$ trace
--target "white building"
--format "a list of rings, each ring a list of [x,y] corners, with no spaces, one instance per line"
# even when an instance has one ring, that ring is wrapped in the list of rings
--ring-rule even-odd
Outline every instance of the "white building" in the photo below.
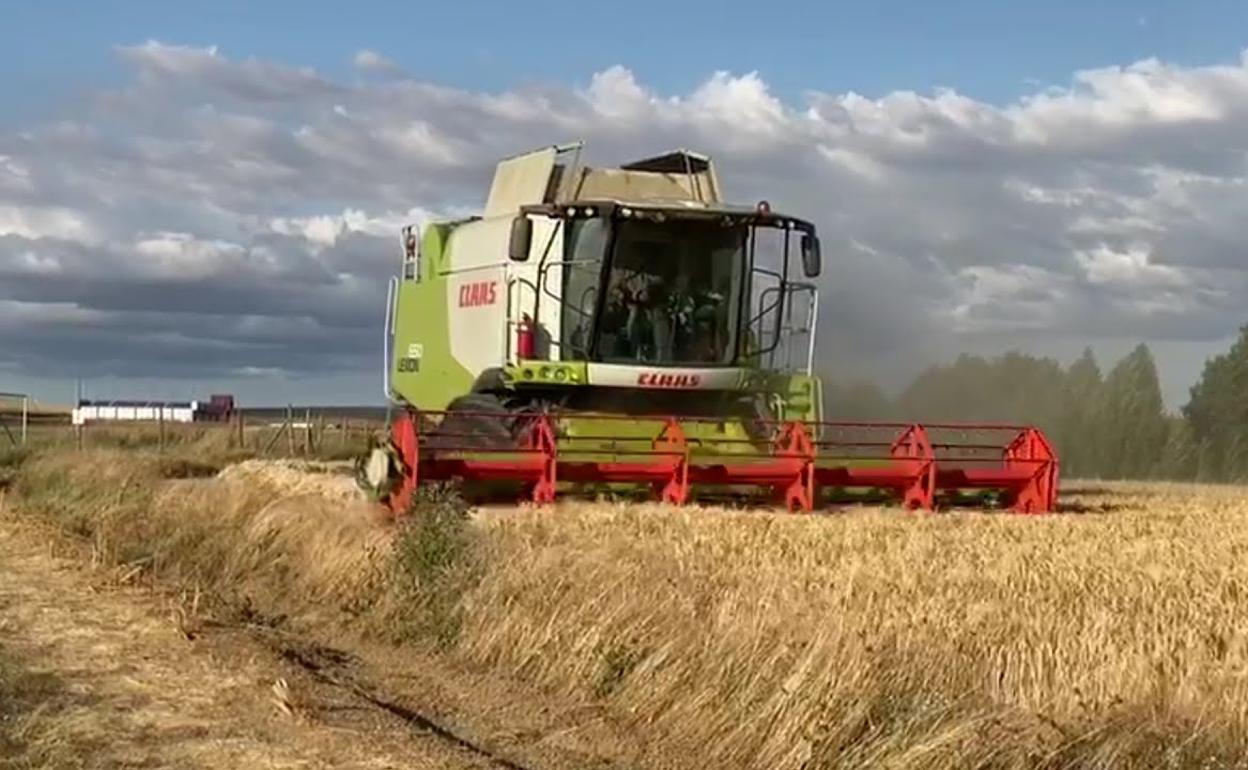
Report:
[[[159,421],[183,423],[194,422],[200,406],[198,401],[184,402],[140,402],[112,401],[110,402],[83,402],[72,410],[72,424],[79,425],[99,421],[136,421],[155,422]]]

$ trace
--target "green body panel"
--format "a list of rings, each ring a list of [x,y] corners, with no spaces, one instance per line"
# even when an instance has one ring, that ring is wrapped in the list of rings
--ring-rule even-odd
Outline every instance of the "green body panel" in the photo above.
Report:
[[[446,276],[439,275],[445,249],[452,227],[447,225],[432,225],[423,234],[420,255],[421,281],[400,279],[394,323],[394,348],[391,364],[391,389],[400,399],[417,408],[429,410],[442,410],[455,398],[469,392],[475,376],[458,362],[451,353],[449,330],[449,293]]]
[[[518,364],[504,367],[503,372],[504,381],[508,387],[541,386],[551,387],[570,386],[580,386],[588,383],[587,362],[561,361],[536,361],[522,360]]]
[[[768,377],[768,392],[775,395],[779,411],[778,418],[783,420],[822,421],[822,407],[823,397],[821,381],[816,375],[784,374],[775,373]]]
[[[659,418],[625,417],[589,413],[559,417],[558,426],[560,452],[588,459],[625,461],[636,460],[635,452],[647,452],[666,427],[666,421]],[[687,441],[691,457],[715,458],[730,462],[735,455],[742,458],[769,454],[768,435],[752,435],[744,422],[733,417],[720,420],[681,419],[674,414]],[[822,393],[818,377],[802,375],[788,375],[759,372],[767,381],[767,392],[773,396],[779,412],[775,417],[782,420],[816,421],[822,418]],[[756,382],[742,384],[757,386]]]
[[[666,423],[663,419],[638,417],[623,418],[587,413],[583,413],[573,416],[561,416],[558,421],[560,453],[602,459],[609,458],[625,462],[638,459],[630,453],[651,451],[653,442],[662,432]],[[732,418],[721,421],[704,421],[680,420],[680,428],[689,443],[691,456],[715,456],[756,454],[765,449],[765,444],[755,443],[742,423]]]

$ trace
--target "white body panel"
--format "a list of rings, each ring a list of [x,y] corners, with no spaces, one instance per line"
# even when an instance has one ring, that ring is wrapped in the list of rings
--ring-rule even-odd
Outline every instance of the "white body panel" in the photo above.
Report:
[[[456,360],[475,375],[486,369],[516,361],[516,331],[523,315],[532,313],[537,295],[537,283],[543,254],[549,251],[552,263],[562,259],[562,231],[557,221],[543,217],[534,218],[530,259],[522,264],[508,261],[506,250],[513,216],[508,215],[475,221],[456,228],[451,235],[447,250],[450,262],[444,273],[447,279],[450,351]],[[561,314],[560,302],[549,294],[542,295],[537,319],[545,335],[557,343]],[[561,281],[560,267],[556,265],[546,271],[546,278],[557,287]],[[552,345],[551,357],[557,357],[557,346]]]
[[[657,367],[633,365],[590,363],[587,367],[587,380],[590,385],[650,389],[699,390],[713,390],[736,389],[740,384],[745,370],[738,368]]]
[[[502,365],[506,352],[506,317],[508,268],[506,247],[511,217],[497,217],[473,222],[457,227],[450,236],[447,249],[450,260],[446,274],[450,350],[454,358],[474,375],[487,368]]]

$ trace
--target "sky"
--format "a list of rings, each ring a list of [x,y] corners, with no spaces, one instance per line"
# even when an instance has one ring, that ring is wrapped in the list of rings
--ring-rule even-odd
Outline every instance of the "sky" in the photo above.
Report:
[[[821,364],[835,378],[869,377],[900,385],[920,367],[966,351],[989,353],[1015,349],[1069,360],[1090,345],[1106,367],[1141,340],[1153,346],[1169,406],[1180,406],[1207,356],[1220,351],[1248,318],[1248,272],[1239,225],[1248,209],[1248,4],[1227,2],[1037,2],[499,3],[246,3],[178,4],[139,1],[10,5],[0,37],[0,391],[28,390],[44,401],[68,402],[80,377],[92,396],[178,398],[233,391],[243,403],[374,403],[380,400],[380,311],[400,224],[479,209],[495,159],[544,144],[585,139],[591,162],[614,163],[684,145],[713,154],[730,197],[747,202],[763,197],[819,224],[825,244]]]

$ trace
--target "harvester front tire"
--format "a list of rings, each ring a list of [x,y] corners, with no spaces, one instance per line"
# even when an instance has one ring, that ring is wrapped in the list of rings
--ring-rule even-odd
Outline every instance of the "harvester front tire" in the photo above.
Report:
[[[503,449],[517,446],[517,440],[512,431],[513,413],[495,396],[483,393],[472,393],[454,399],[448,406],[441,424],[431,432],[427,441],[431,449],[456,447],[468,451],[472,449]]]

